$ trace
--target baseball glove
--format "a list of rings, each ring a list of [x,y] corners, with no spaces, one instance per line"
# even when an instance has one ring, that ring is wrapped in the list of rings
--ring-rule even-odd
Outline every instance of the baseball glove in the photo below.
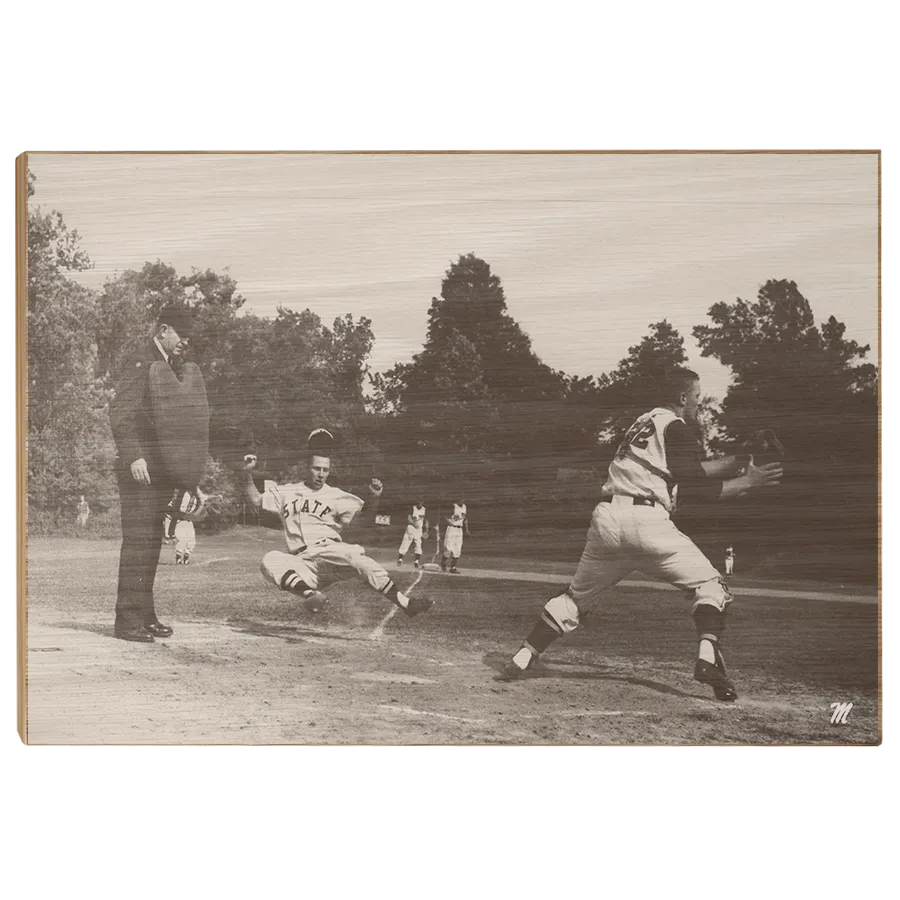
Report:
[[[744,445],[744,449],[753,459],[754,465],[758,466],[775,462],[783,462],[785,455],[785,448],[772,429],[761,429],[748,441]]]

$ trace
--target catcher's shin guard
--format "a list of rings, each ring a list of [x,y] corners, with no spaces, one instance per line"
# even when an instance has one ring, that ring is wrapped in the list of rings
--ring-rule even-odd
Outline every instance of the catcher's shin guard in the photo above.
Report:
[[[712,647],[713,663],[702,657],[697,659],[694,672],[694,679],[713,688],[716,699],[726,702],[731,702],[737,699],[737,693],[733,684],[728,677],[723,656],[719,646],[719,641],[725,630],[726,614],[725,608],[720,609],[708,603],[699,603],[694,607],[693,616],[700,641],[701,653],[708,652],[708,648]],[[705,642],[708,642],[706,651],[702,650]]]

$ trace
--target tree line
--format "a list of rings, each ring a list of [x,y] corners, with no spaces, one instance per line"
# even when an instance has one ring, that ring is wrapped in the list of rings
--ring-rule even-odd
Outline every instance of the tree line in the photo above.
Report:
[[[92,264],[60,214],[30,207],[28,218],[28,498],[31,527],[49,532],[72,520],[79,495],[115,519],[114,452],[106,411],[116,374],[133,347],[151,332],[156,313],[170,301],[194,308],[197,323],[191,349],[206,377],[211,409],[210,456],[206,487],[213,492],[211,527],[233,524],[242,513],[234,471],[245,452],[254,451],[274,477],[295,477],[305,437],[313,427],[328,426],[340,435],[339,483],[356,484],[377,473],[388,482],[387,507],[406,505],[416,492],[441,497],[465,492],[491,528],[541,526],[583,529],[616,446],[633,418],[653,404],[657,386],[672,368],[690,364],[683,338],[668,321],[655,322],[612,371],[590,376],[570,375],[542,363],[524,330],[509,313],[502,283],[486,261],[471,253],[451,263],[429,308],[425,344],[412,358],[378,374],[370,371],[369,358],[375,339],[370,319],[347,314],[326,325],[314,311],[280,307],[273,318],[250,313],[230,273],[195,270],[181,274],[160,260],[117,274],[96,291],[85,288],[72,276]],[[704,398],[699,436],[711,453],[725,453],[765,426],[775,429],[788,449],[788,476],[781,492],[718,510],[683,510],[683,521],[701,541],[732,534],[759,557],[834,558],[839,547],[851,575],[870,572],[877,545],[878,451],[878,372],[866,358],[870,348],[845,338],[845,326],[833,317],[818,326],[809,303],[792,280],[768,280],[754,299],[715,303],[692,333],[703,354],[730,368],[732,380],[721,403]],[[29,198],[37,186],[29,175]]]

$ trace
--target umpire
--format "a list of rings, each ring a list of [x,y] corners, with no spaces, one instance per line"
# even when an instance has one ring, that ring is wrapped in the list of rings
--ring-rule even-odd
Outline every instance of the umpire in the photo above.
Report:
[[[193,314],[187,306],[170,305],[162,309],[153,335],[128,360],[115,385],[115,395],[110,404],[110,420],[118,455],[116,471],[120,497],[122,534],[114,636],[123,640],[149,643],[173,635],[173,628],[158,621],[154,604],[153,588],[161,550],[164,516],[176,489],[183,486],[171,462],[174,431],[170,426],[172,417],[202,419],[207,397],[198,368],[192,363],[185,364],[183,358],[193,331]],[[178,394],[189,366],[202,392],[202,405],[180,400]],[[202,426],[208,429],[208,409]]]

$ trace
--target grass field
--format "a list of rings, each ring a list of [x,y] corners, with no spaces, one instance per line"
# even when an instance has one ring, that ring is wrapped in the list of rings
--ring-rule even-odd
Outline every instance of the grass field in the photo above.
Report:
[[[736,580],[725,649],[740,698],[732,705],[714,702],[711,690],[691,681],[695,637],[687,600],[678,593],[645,586],[618,587],[579,631],[554,646],[534,675],[514,685],[498,682],[495,675],[528,630],[543,603],[573,568],[557,562],[543,565],[493,556],[463,561],[471,567],[458,576],[427,572],[413,590],[435,599],[435,609],[411,621],[356,581],[328,587],[329,608],[316,615],[301,612],[292,597],[265,585],[257,563],[268,549],[282,546],[279,531],[249,528],[213,538],[203,537],[190,567],[174,567],[171,548],[165,548],[155,590],[160,619],[176,628],[174,638],[147,646],[112,639],[118,541],[36,537],[29,541],[27,660],[28,738],[31,743],[120,743],[659,744],[873,744],[878,742],[878,608],[875,595],[857,590],[828,594]],[[831,725],[831,702],[853,702],[846,726]],[[411,585],[417,574],[408,566],[396,573],[400,586]],[[497,569],[543,581],[513,580],[497,576]],[[372,551],[391,568],[393,549]]]

